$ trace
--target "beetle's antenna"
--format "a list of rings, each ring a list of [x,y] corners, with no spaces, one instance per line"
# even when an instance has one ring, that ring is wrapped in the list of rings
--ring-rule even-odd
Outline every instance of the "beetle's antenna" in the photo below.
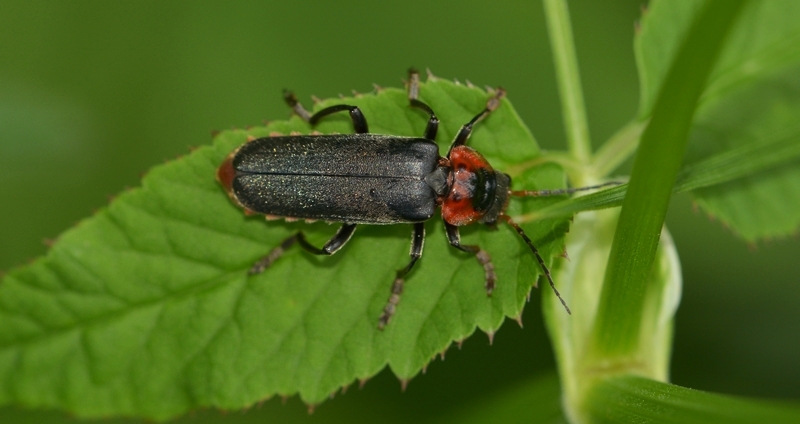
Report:
[[[510,216],[501,213],[500,217],[504,219],[508,224],[514,228],[530,248],[535,256],[552,289],[566,310],[569,315],[572,312],[556,288],[550,272],[539,252],[530,239],[519,225],[512,220]]]
[[[566,194],[570,194],[581,191],[592,190],[608,186],[614,186],[622,184],[624,182],[612,181],[597,185],[584,187],[549,190],[514,190],[510,191],[510,195],[514,196],[523,197],[552,196]]]

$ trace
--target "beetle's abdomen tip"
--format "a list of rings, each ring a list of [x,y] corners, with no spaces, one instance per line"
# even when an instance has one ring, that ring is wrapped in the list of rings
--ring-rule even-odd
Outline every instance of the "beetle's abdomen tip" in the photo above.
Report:
[[[217,180],[224,188],[229,194],[232,193],[232,186],[233,180],[235,176],[235,171],[232,162],[234,158],[230,154],[220,166],[217,171],[216,176]]]

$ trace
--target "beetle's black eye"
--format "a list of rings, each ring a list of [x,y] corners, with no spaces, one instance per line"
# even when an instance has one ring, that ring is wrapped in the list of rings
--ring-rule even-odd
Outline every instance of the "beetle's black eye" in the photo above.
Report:
[[[488,170],[484,168],[477,168],[474,174],[475,178],[475,183],[472,201],[472,207],[477,211],[486,211],[493,205],[496,195],[496,181],[495,174],[492,170]]]

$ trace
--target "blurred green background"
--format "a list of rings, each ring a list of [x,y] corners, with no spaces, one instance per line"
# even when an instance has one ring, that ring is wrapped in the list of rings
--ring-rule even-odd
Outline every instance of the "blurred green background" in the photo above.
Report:
[[[372,84],[399,86],[408,66],[429,67],[439,76],[505,87],[518,111],[545,149],[564,149],[560,108],[541,4],[535,1],[431,1],[264,2],[138,1],[134,2],[1,0],[0,5],[0,270],[7,271],[45,253],[48,240],[105,205],[113,194],[138,184],[139,175],[154,165],[188,152],[190,147],[210,143],[212,130],[258,125],[265,119],[283,119],[290,115],[280,97],[282,88],[292,88],[307,104],[312,94],[322,98],[372,90]],[[688,195],[675,197],[667,221],[681,256],[685,278],[684,298],[677,316],[672,378],[675,383],[694,388],[759,397],[800,398],[800,339],[796,330],[800,300],[800,244],[796,237],[748,246],[718,224],[693,211]],[[524,331],[511,321],[496,335],[493,347],[481,333],[466,341],[463,348],[449,350],[445,362],[436,361],[401,394],[399,382],[385,370],[359,391],[356,387],[319,407],[311,417],[297,398],[270,401],[245,413],[201,411],[182,418],[180,422],[339,422],[404,422],[419,416],[440,416],[552,371],[554,363],[535,295],[525,315]],[[596,146],[636,114],[638,85],[632,47],[633,27],[643,1],[616,0],[603,2],[577,1],[570,4],[592,136]],[[58,413],[2,408],[0,422],[75,421]]]

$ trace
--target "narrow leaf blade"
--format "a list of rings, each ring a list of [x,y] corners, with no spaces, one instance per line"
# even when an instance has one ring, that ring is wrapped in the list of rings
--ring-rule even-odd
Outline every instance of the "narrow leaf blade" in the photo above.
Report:
[[[638,377],[628,376],[607,379],[594,386],[585,399],[588,413],[592,423],[648,422],[692,424],[697,423],[751,423],[758,422],[781,423],[795,423],[800,421],[800,405],[787,403],[740,398],[699,391]]]
[[[744,2],[710,1],[693,23],[689,34],[683,42],[680,51],[671,67],[659,94],[649,126],[644,132],[635,160],[627,194],[624,200],[607,267],[598,311],[592,347],[598,363],[626,363],[639,349],[641,321],[647,287],[645,283],[652,266],[665,215],[677,173],[683,160],[688,135],[696,105],[727,33]]]

